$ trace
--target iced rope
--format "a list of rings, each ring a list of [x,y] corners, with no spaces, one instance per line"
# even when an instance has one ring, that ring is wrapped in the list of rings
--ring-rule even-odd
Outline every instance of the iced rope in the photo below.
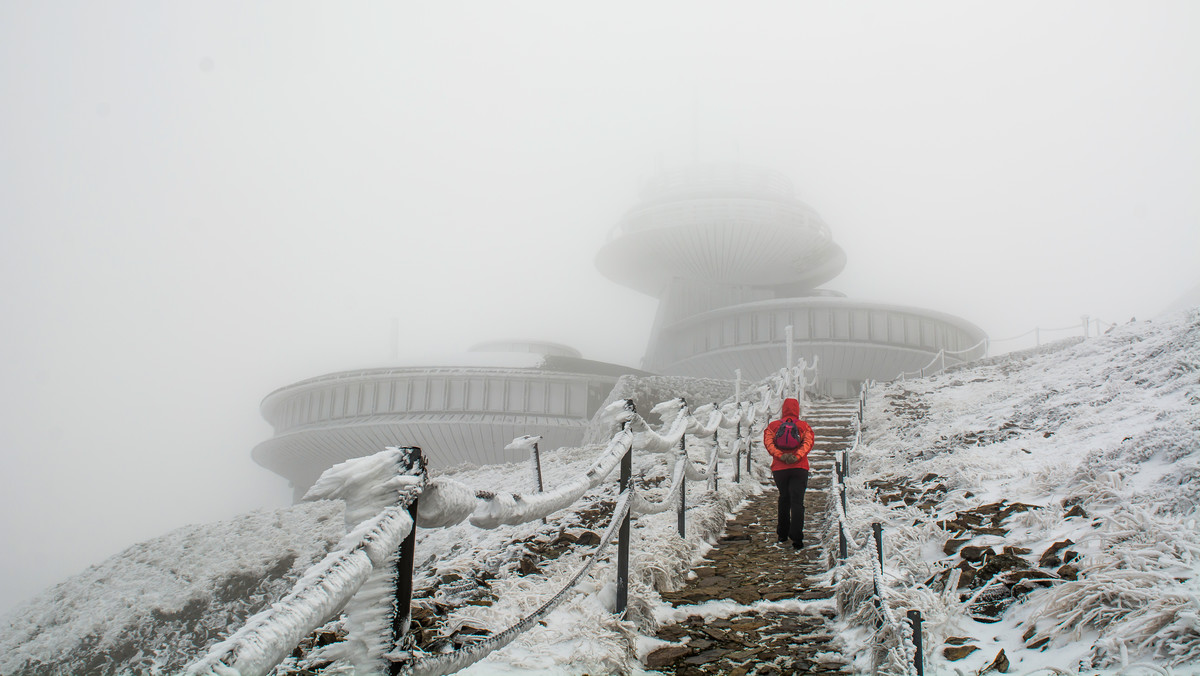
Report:
[[[394,554],[414,526],[407,507],[421,486],[414,484],[415,490],[403,491],[400,503],[385,508],[380,514],[362,523],[344,538],[342,544],[318,563],[309,568],[287,596],[249,619],[240,629],[227,639],[217,644],[203,657],[189,665],[186,673],[190,676],[237,674],[241,676],[261,676],[267,674],[306,636],[338,614],[371,575],[375,568]]]
[[[591,569],[614,536],[630,509],[634,492],[632,486],[621,493],[614,508],[612,519],[595,552],[579,572],[556,594],[533,613],[503,631],[465,649],[444,655],[418,659],[404,666],[401,674],[416,676],[440,676],[453,673],[481,660],[491,653],[506,646],[513,640],[555,609],[564,600],[566,596]]]
[[[911,626],[896,619],[888,602],[881,564],[877,555],[873,552],[867,552],[867,557],[871,562],[871,577],[877,597],[883,625],[877,634],[885,640],[888,636],[896,637],[896,645],[885,649],[889,652],[899,651],[906,674],[915,673],[915,663],[916,649]],[[830,486],[830,499],[836,508],[839,532],[847,543],[847,558],[864,550],[873,545],[874,533],[868,534],[865,541],[861,543],[855,540],[846,526],[850,521],[843,507],[841,497],[846,488],[835,471]],[[861,439],[860,423],[855,416],[856,433],[854,443],[849,451],[839,451],[839,460],[844,469],[846,454],[857,450]],[[860,390],[860,396],[865,404],[866,383]]]

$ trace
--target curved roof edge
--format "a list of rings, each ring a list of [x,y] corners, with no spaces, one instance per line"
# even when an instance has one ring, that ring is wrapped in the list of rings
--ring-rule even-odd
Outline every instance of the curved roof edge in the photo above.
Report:
[[[369,380],[384,376],[395,376],[427,374],[432,375],[453,373],[511,375],[519,373],[531,374],[615,378],[628,374],[635,375],[653,375],[643,370],[611,363],[558,355],[493,353],[471,353],[463,355],[463,364],[448,364],[425,366],[382,367],[341,371],[308,378],[273,390],[260,401],[260,408],[266,406],[269,401],[291,392],[324,383],[351,380]],[[476,358],[483,355],[490,357],[500,355],[506,358],[517,357],[508,364],[489,364]]]
[[[694,324],[700,324],[723,316],[734,315],[753,309],[792,308],[800,306],[818,306],[849,307],[855,309],[901,312],[920,315],[947,323],[977,336],[979,340],[988,338],[987,333],[977,325],[963,318],[943,312],[920,307],[862,300],[843,297],[829,297],[815,296],[765,300],[749,302],[717,309],[691,316],[669,326],[670,330],[685,328]]]

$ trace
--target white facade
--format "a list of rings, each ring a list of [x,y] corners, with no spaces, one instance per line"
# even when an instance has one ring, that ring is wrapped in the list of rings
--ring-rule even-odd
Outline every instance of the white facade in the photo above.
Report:
[[[470,463],[481,465],[526,460],[529,452],[504,450],[514,438],[527,434],[543,436],[543,448],[580,444],[587,424],[622,373],[637,371],[569,356],[575,351],[537,354],[546,347],[524,343],[488,344],[487,349],[507,348],[512,351],[465,354],[461,365],[372,369],[331,374],[298,382],[270,393],[261,404],[262,416],[275,427],[275,436],[255,447],[251,455],[261,465],[291,480],[298,499],[326,468],[350,458],[372,454],[388,446],[420,446],[431,468]]]

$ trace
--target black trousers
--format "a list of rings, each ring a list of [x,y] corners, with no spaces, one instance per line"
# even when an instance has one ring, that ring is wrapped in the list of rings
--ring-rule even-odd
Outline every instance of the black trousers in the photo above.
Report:
[[[780,541],[790,539],[797,548],[802,543],[804,526],[804,499],[810,470],[799,468],[792,468],[773,471],[773,477],[778,490],[778,515],[777,534]]]

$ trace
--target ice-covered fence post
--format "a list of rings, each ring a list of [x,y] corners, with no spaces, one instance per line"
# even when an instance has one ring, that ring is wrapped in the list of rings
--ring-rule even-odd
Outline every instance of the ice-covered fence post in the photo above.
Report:
[[[742,418],[741,385],[742,371],[739,369],[735,369],[735,402],[738,418],[735,439],[735,445],[737,452],[734,459],[735,469],[735,482],[741,483],[741,455],[743,451],[741,442],[742,436],[741,432]],[[745,448],[745,452],[749,455],[749,448]]]
[[[305,500],[344,500],[347,534],[322,561],[311,566],[285,597],[247,620],[244,626],[187,667],[188,676],[216,676],[233,673],[243,676],[265,676],[297,646],[303,638],[344,610],[348,635],[346,657],[362,673],[386,672],[384,655],[390,650],[397,609],[394,605],[399,553],[414,524],[408,506],[424,490],[424,468],[409,461],[405,449],[390,447],[379,453],[339,463],[325,471],[305,496]],[[404,607],[402,620],[408,620],[408,609]]]
[[[786,364],[787,368],[786,381],[786,396],[793,396],[795,392],[794,386],[793,357],[793,326],[790,324],[785,327],[786,351]]]
[[[537,491],[540,493],[544,491],[542,465],[540,459],[539,445],[535,441],[532,448],[533,456],[535,463]],[[547,517],[542,517],[543,525],[548,523]]]
[[[843,515],[846,510],[846,500],[845,493],[843,467],[841,462],[835,461],[835,467],[838,480],[837,487]],[[839,560],[844,561],[847,557],[847,544],[845,533],[845,525],[840,516],[838,520],[839,540]]]
[[[912,625],[913,641],[915,649],[914,664],[917,676],[923,676],[923,659],[922,636],[922,618],[919,610],[908,610],[907,616]]]
[[[623,615],[627,607],[628,593],[628,584],[632,510],[627,510],[618,534],[617,586],[616,593],[616,615]],[[622,457],[620,475],[619,493],[623,493],[630,488],[632,475],[632,445]],[[636,413],[636,408],[632,400],[626,400],[625,409],[631,414]],[[623,429],[629,429],[633,420],[632,415],[623,423]]]
[[[874,522],[872,526],[877,552],[877,558],[879,565],[879,569],[882,573],[883,567],[882,531],[882,525],[878,522]],[[878,580],[876,580],[874,586],[875,597],[879,598],[880,592],[878,585]]]
[[[741,483],[741,455],[743,451],[741,442],[742,438],[741,431],[741,408],[739,402],[738,409],[739,420],[737,424],[734,443],[737,450],[734,460],[735,470],[735,483]],[[748,456],[748,448],[746,451]]]
[[[686,471],[686,466],[680,481],[680,497],[677,518],[677,526],[680,537],[686,538],[686,490],[687,486]],[[685,436],[681,436],[679,444],[680,450],[680,457],[679,462],[688,462],[687,456]]]
[[[1083,338],[1086,339],[1090,337],[1089,330],[1090,320],[1088,315],[1084,314],[1081,318],[1083,326]]]
[[[404,640],[408,633],[411,617],[411,604],[413,588],[413,574],[415,559],[416,522],[419,499],[415,498],[408,504],[408,511],[414,525],[400,545],[396,571],[395,604],[392,628],[392,644],[393,650],[401,649]],[[421,447],[406,447],[401,449],[400,464],[406,468],[405,474],[423,475],[426,469]],[[402,664],[391,662],[389,671],[392,676],[399,674]]]
[[[711,472],[710,481],[710,490],[714,492],[719,488],[719,473],[720,457],[719,440],[718,436],[720,427],[718,424],[714,429],[712,436],[713,444],[712,462],[709,471]],[[715,411],[719,409],[718,405],[714,402],[712,405]]]

